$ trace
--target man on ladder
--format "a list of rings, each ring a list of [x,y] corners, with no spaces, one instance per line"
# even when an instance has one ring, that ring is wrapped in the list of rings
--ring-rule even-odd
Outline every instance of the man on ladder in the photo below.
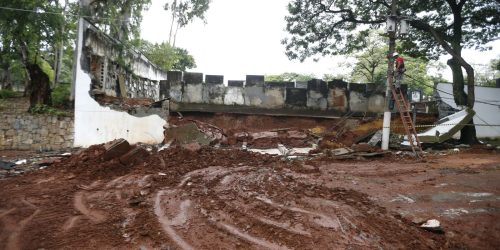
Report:
[[[406,71],[404,63],[404,58],[400,57],[398,53],[394,53],[393,55],[396,62],[395,66],[394,75],[394,84],[391,88],[395,104],[396,104],[402,120],[403,126],[407,135],[408,140],[412,150],[416,155],[418,157],[422,156],[423,151],[414,126],[410,113],[410,109],[409,104],[401,90],[401,83],[403,79],[404,73]]]
[[[394,53],[393,55],[395,59],[395,87],[398,92],[401,86],[401,83],[403,79],[404,73],[406,71],[404,62],[404,58],[400,57],[398,53]]]

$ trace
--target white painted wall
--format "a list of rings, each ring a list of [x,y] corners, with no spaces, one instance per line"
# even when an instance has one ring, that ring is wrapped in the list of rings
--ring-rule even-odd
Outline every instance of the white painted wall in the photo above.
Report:
[[[102,107],[91,97],[89,93],[91,86],[91,79],[88,73],[84,72],[81,68],[81,64],[83,37],[83,31],[91,25],[83,19],[80,19],[77,40],[76,50],[76,65],[73,83],[75,92],[75,127],[74,146],[79,147],[87,147],[91,145],[103,143],[114,139],[123,138],[133,144],[139,142],[153,144],[161,143],[164,139],[163,130],[163,126],[168,122],[157,115],[153,115],[140,118],[130,115],[126,112],[115,111],[107,107]],[[166,78],[157,70],[153,70],[152,67],[144,67],[144,65],[139,65],[133,69],[142,69],[135,74],[154,80],[162,80]]]
[[[474,117],[474,123],[481,125],[500,125],[500,88],[484,87],[475,86],[475,93],[476,101],[474,107],[476,114]],[[452,85],[447,83],[441,83],[437,85],[438,92],[442,100],[447,104],[454,108],[457,108],[452,95]],[[476,126],[477,137],[500,137],[500,127]],[[466,93],[468,88],[464,87]],[[491,103],[495,105],[485,104],[487,103]]]

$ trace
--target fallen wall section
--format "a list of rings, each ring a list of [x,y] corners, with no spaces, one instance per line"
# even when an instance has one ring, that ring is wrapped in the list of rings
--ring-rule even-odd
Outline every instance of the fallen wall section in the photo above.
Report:
[[[123,138],[132,143],[149,143],[154,144],[163,142],[163,127],[166,123],[166,117],[154,112],[148,113],[147,109],[138,116],[131,115],[126,111],[119,111],[99,104],[91,95],[91,86],[96,87],[96,81],[100,81],[101,90],[110,96],[115,96],[119,93],[124,97],[147,97],[155,100],[159,99],[160,86],[159,82],[166,79],[166,74],[160,70],[142,55],[133,51],[128,53],[128,63],[133,73],[118,69],[113,61],[112,39],[101,33],[89,22],[81,18],[78,24],[77,44],[75,52],[75,67],[73,83],[75,102],[74,146],[86,147],[116,139]],[[99,56],[105,59],[99,63],[91,63],[99,60],[94,60]],[[96,78],[95,71],[102,75],[101,79]],[[97,65],[101,69],[94,69]]]

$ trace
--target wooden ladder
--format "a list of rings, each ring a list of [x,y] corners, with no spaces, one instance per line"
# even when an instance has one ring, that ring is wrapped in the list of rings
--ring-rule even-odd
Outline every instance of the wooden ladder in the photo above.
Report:
[[[417,157],[421,157],[423,155],[423,151],[414,126],[410,112],[409,104],[405,97],[400,88],[396,89],[391,83],[391,90],[398,110],[400,114],[403,125],[406,133],[408,137],[408,140],[413,151]]]

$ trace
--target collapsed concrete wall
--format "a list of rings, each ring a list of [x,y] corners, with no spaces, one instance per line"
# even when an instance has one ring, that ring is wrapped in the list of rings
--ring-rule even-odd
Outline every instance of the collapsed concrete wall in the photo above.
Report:
[[[339,116],[348,112],[363,114],[375,114],[384,112],[385,98],[385,87],[381,85],[348,83],[341,80],[335,80],[328,82],[318,79],[314,79],[308,82],[264,82],[264,76],[248,75],[245,81],[238,81],[228,80],[228,86],[222,85],[224,77],[220,76],[207,75],[203,81],[203,73],[177,72],[168,72],[168,80],[163,83],[164,87],[160,88],[160,96],[169,97],[176,103],[172,108],[177,111],[197,111],[230,112],[253,112],[260,111],[264,113],[281,114],[292,113],[306,115],[316,115]],[[406,91],[406,86],[403,86],[402,90]]]
[[[476,125],[476,135],[481,138],[487,137],[494,138],[500,138],[500,127],[498,126],[500,123],[500,105],[499,100],[500,92],[500,88],[475,86],[475,96],[476,100],[474,107],[475,114],[473,120]],[[457,107],[454,101],[453,94],[453,88],[452,84],[446,83],[439,83],[436,87],[436,96],[442,104],[444,104],[452,109],[445,112],[440,111],[440,115],[447,116],[462,109],[464,107]],[[463,90],[467,93],[468,91],[466,85]]]
[[[143,55],[131,50],[121,51],[117,49],[119,43],[101,32],[85,19],[81,18],[78,24],[77,45],[75,51],[75,60],[73,86],[73,94],[75,102],[74,146],[80,146],[84,147],[105,142],[119,138],[123,138],[132,143],[161,143],[163,139],[163,127],[166,123],[168,112],[168,103],[156,102],[160,100],[160,81],[166,80],[167,74],[153,64]],[[131,98],[146,98],[151,105],[132,105],[125,108],[120,104]],[[103,104],[102,99],[112,101]],[[128,103],[134,103],[134,99]]]

